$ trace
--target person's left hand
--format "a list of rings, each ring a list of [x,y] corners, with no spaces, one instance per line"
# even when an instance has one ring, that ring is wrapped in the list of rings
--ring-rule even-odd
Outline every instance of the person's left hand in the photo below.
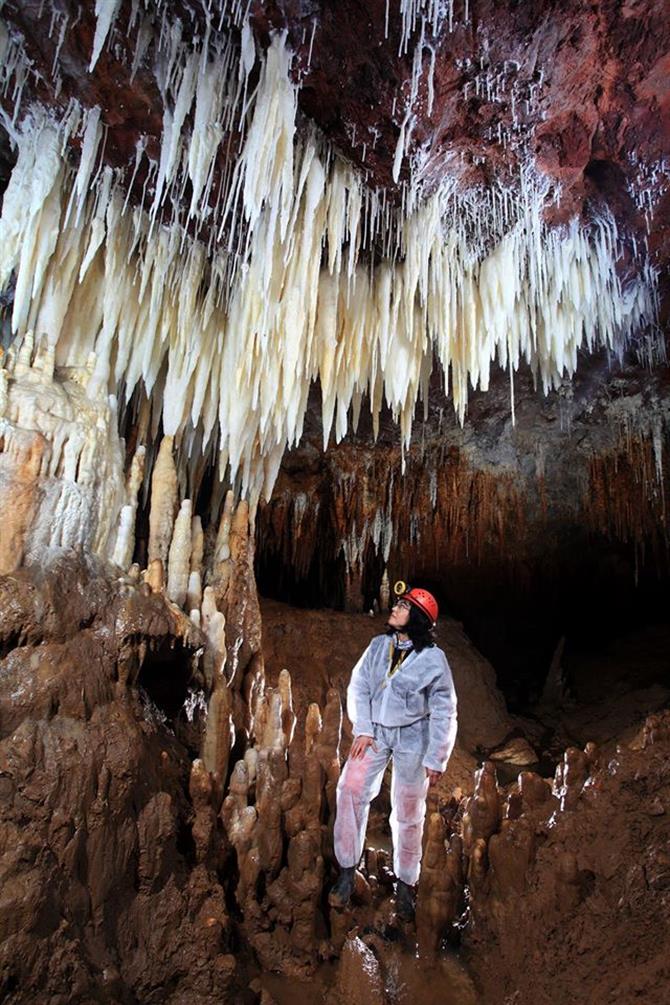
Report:
[[[437,784],[442,775],[442,772],[432,769],[426,768],[426,774],[429,781],[429,787],[432,787]]]

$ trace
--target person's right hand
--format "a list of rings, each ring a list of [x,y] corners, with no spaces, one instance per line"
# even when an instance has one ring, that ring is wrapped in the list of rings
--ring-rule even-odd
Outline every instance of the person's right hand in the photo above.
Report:
[[[353,759],[363,758],[368,748],[371,747],[376,753],[377,749],[373,737],[365,735],[360,735],[354,739],[349,756]]]

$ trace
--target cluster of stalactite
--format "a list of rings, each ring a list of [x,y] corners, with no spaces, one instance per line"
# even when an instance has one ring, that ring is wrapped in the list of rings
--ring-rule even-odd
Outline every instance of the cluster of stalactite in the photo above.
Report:
[[[595,531],[617,540],[633,543],[639,557],[644,557],[645,549],[650,549],[657,561],[667,560],[670,541],[667,519],[667,501],[670,497],[670,478],[663,454],[666,443],[661,421],[652,434],[628,433],[618,448],[593,457],[590,464],[588,495],[584,501],[583,511],[586,524]]]
[[[613,409],[605,442],[593,442],[591,455],[574,438],[556,442],[556,454],[533,432],[534,464],[525,464],[521,452],[502,457],[502,446],[485,462],[450,436],[428,431],[424,441],[414,442],[407,454],[384,443],[372,447],[354,439],[331,449],[320,458],[307,444],[285,458],[272,499],[260,504],[256,517],[257,572],[263,591],[306,604],[318,602],[360,610],[387,603],[389,586],[398,576],[443,583],[453,569],[472,570],[488,566],[505,571],[503,577],[524,584],[524,568],[555,553],[557,527],[583,534],[583,529],[621,545],[634,544],[641,559],[646,547],[659,559],[668,555],[666,501],[670,487],[663,451],[667,450],[668,419],[659,407],[621,418]],[[571,465],[559,454],[568,442],[576,462]]]
[[[658,276],[643,251],[625,279],[618,272],[623,249],[616,219],[605,209],[586,226],[576,215],[563,229],[548,229],[544,211],[560,199],[559,188],[538,172],[530,156],[512,183],[462,189],[448,170],[435,192],[402,183],[401,206],[391,206],[386,190],[374,189],[313,130],[301,135],[296,117],[298,91],[285,34],[274,34],[266,51],[257,51],[248,19],[236,3],[224,4],[220,24],[190,38],[166,5],[139,25],[136,5],[129,22],[139,63],[150,50],[164,109],[159,160],[149,157],[147,136],[139,137],[134,164],[116,170],[104,160],[104,114],[72,98],[60,114],[21,101],[24,84],[34,73],[19,36],[0,24],[0,82],[17,159],[4,197],[0,225],[0,291],[13,294],[11,334],[44,337],[58,366],[92,368],[89,396],[102,389],[126,405],[135,393],[152,398],[165,432],[177,439],[178,467],[191,495],[197,493],[204,458],[218,469],[218,480],[238,484],[251,503],[270,495],[284,450],[301,439],[312,382],[320,380],[324,447],[354,426],[366,398],[375,430],[386,403],[406,448],[410,443],[417,401],[426,400],[430,374],[439,361],[444,387],[462,424],[470,387],[488,391],[492,368],[498,365],[510,372],[510,412],[514,416],[514,372],[526,364],[546,393],[576,372],[579,351],[604,346],[618,354],[639,331],[655,330]],[[121,7],[113,2],[99,9],[90,67],[92,72]],[[145,177],[139,207],[130,198],[140,167]],[[399,130],[398,167],[410,126],[408,118]],[[416,76],[423,73],[423,43],[417,45]],[[51,87],[58,91],[56,53]]]
[[[317,471],[295,480],[283,475],[269,503],[259,506],[256,523],[259,576],[264,583],[273,575],[276,588],[290,593],[295,584],[303,580],[320,595],[353,611],[388,599],[388,570],[411,570],[412,574],[432,578],[437,568],[492,559],[503,563],[519,552],[525,531],[525,513],[517,481],[511,473],[476,469],[457,448],[434,441],[429,449],[414,448],[403,463],[398,450],[378,446],[373,449],[349,444],[328,451]],[[341,578],[333,575],[341,562]]]

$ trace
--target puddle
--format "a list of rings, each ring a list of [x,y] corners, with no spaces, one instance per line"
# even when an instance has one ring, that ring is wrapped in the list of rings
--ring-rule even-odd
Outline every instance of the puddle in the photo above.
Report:
[[[447,952],[434,963],[417,958],[412,947],[403,947],[399,945],[390,946],[381,961],[388,1005],[481,1005],[469,974],[455,954]],[[270,993],[278,1005],[295,1005],[297,999],[301,1005],[323,1005],[327,995],[337,984],[337,963],[329,963],[320,966],[310,981],[302,981],[274,974],[262,974],[260,978],[262,987]]]

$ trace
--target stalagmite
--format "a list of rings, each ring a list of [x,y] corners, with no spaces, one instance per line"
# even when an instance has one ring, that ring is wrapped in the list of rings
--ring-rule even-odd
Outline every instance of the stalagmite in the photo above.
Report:
[[[204,537],[201,518],[199,515],[194,515],[192,521],[191,544],[191,552],[190,569],[191,573],[196,573],[202,578],[204,547]]]
[[[533,772],[524,771],[519,774],[519,788],[524,808],[531,809],[541,805],[549,800],[551,796],[551,787],[549,783],[538,775]]]
[[[218,679],[209,702],[206,729],[202,749],[202,760],[205,767],[212,777],[219,799],[221,798],[228,773],[229,757],[234,740],[234,733],[231,710],[232,706],[230,692],[225,681]]]
[[[135,451],[126,483],[126,503],[122,508],[119,520],[119,526],[112,560],[123,569],[128,568],[132,560],[135,548],[135,523],[137,507],[137,498],[144,476],[146,453],[145,447],[140,445]]]
[[[477,773],[474,794],[467,800],[463,817],[463,851],[466,858],[481,860],[486,848],[486,843],[492,834],[499,829],[502,814],[500,797],[498,791],[494,764],[488,760]],[[483,842],[483,854],[478,842]]]
[[[562,809],[572,809],[576,805],[589,774],[588,760],[584,752],[571,746],[565,751],[562,763],[558,765],[555,773],[554,792],[560,799]]]
[[[165,588],[165,581],[163,561],[159,558],[155,558],[149,562],[147,570],[145,570],[144,579],[153,592],[163,592]]]
[[[381,611],[388,611],[390,604],[390,589],[389,582],[388,571],[385,567],[380,587],[380,591],[379,602]]]
[[[186,609],[190,612],[196,612],[200,617],[200,610],[202,602],[202,586],[200,573],[196,571],[191,571],[188,577],[188,582],[186,598]]]
[[[437,951],[446,933],[447,926],[456,919],[463,892],[462,857],[462,842],[459,836],[454,834],[448,843],[446,823],[440,813],[432,813],[428,820],[424,852],[417,896],[416,919],[418,947],[421,955],[429,955]]]
[[[191,501],[185,498],[182,502],[174,524],[174,528],[169,550],[168,563],[167,596],[180,607],[184,607],[187,597],[191,563],[191,548],[192,544],[191,529],[192,520]]]
[[[286,746],[286,737],[283,724],[283,705],[282,694],[277,690],[266,690],[265,713],[262,729],[258,738],[258,745],[260,749],[270,750],[284,750]]]
[[[203,593],[201,609],[201,623],[202,629],[208,641],[208,645],[205,655],[205,674],[209,684],[212,688],[215,682],[223,678],[226,661],[225,630],[226,620],[224,614],[218,610],[214,590],[210,587],[206,587]]]
[[[283,844],[281,801],[281,787],[288,773],[285,751],[280,747],[274,747],[259,753],[256,787],[256,805],[258,816],[258,838],[259,860],[262,870],[270,877],[276,876],[281,868]]]
[[[168,553],[172,536],[178,496],[177,475],[173,454],[173,436],[164,436],[160,445],[151,480],[151,502],[149,522],[149,534],[148,559],[149,563],[159,558],[165,568],[168,558]]]
[[[292,741],[296,722],[296,718],[293,707],[290,672],[286,669],[282,669],[279,676],[278,683],[278,690],[281,697],[282,711],[282,726],[284,737],[284,744],[287,749]]]
[[[535,829],[531,821],[523,820],[512,821],[504,819],[499,833],[492,835],[488,844],[488,855],[490,866],[491,894],[500,900],[504,900],[513,895],[521,895],[525,887],[529,870],[536,847]]]
[[[195,811],[195,819],[191,829],[196,847],[196,854],[199,861],[206,861],[210,854],[213,842],[216,837],[216,814],[212,805],[213,792],[211,775],[203,761],[196,757],[191,767],[189,782],[189,792]]]

